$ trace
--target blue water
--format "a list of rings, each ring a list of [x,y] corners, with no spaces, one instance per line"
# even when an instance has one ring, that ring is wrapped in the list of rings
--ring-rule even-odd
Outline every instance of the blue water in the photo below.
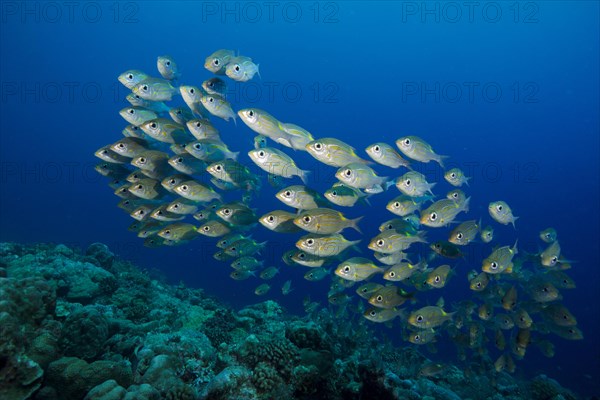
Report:
[[[235,282],[229,278],[230,267],[212,260],[213,240],[200,239],[181,247],[148,249],[126,228],[133,220],[116,207],[117,200],[103,178],[93,171],[95,149],[117,140],[125,123],[118,114],[127,92],[115,79],[123,71],[133,68],[154,73],[157,55],[171,54],[184,72],[180,83],[198,85],[212,75],[202,67],[205,56],[222,47],[238,50],[260,64],[261,79],[230,87],[230,98],[236,109],[251,106],[265,109],[282,121],[297,123],[317,137],[338,137],[361,150],[375,141],[392,142],[402,134],[420,135],[472,177],[468,193],[472,196],[470,216],[492,223],[485,207],[492,200],[505,199],[519,217],[516,230],[495,224],[498,245],[512,244],[518,236],[521,249],[536,252],[541,243],[536,237],[541,228],[556,227],[565,256],[577,261],[569,272],[579,287],[564,293],[564,302],[577,317],[586,340],[571,342],[552,336],[557,355],[549,361],[532,349],[518,365],[517,373],[527,377],[543,371],[565,385],[587,395],[600,393],[599,242],[599,59],[599,8],[597,2],[481,2],[471,10],[462,3],[427,2],[332,2],[232,3],[210,2],[57,2],[1,3],[0,241],[64,243],[84,247],[93,242],[106,242],[116,253],[144,267],[160,269],[171,280],[202,288],[237,307],[260,300],[252,293],[259,280]],[[301,278],[306,269],[282,266],[269,295],[294,312],[301,312],[305,295],[327,304],[328,281],[310,283]],[[475,244],[468,260],[456,264],[458,275],[443,291],[418,296],[433,303],[442,292],[447,302],[471,297],[464,276],[490,248]],[[372,199],[372,206],[345,210],[349,217],[364,215],[362,251],[380,223],[393,217],[383,206],[397,192],[393,190]],[[252,146],[253,133],[239,120],[237,126],[220,120],[214,122],[231,149],[242,152],[240,161],[252,164],[245,154]],[[265,254],[268,264],[281,265],[280,254],[292,247],[297,235],[275,235],[258,226],[253,237],[270,242]],[[300,167],[314,171],[309,184],[322,191],[332,185],[334,169],[317,163],[306,154],[293,154]],[[272,196],[276,190],[266,185],[253,204],[263,212],[286,208]],[[436,194],[441,195],[450,189],[437,166],[420,164],[419,170],[438,183]],[[452,358],[455,349],[446,339],[440,342],[440,357]],[[285,298],[278,290],[286,279],[292,279],[294,291]],[[398,172],[381,166],[377,171],[392,176]],[[432,231],[429,239],[441,239],[446,233]]]

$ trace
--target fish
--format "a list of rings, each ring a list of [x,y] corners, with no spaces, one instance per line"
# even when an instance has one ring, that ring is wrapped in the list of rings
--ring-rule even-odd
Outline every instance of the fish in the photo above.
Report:
[[[308,280],[309,281],[318,281],[322,280],[329,275],[330,271],[331,270],[321,267],[311,269],[304,274],[304,279]]]
[[[394,230],[385,230],[371,240],[368,246],[368,248],[374,251],[387,254],[396,253],[400,251],[403,251],[409,248],[412,243],[426,243],[425,235],[426,233],[422,231],[417,233],[416,235],[409,235],[398,232]]]
[[[356,289],[356,293],[361,297],[366,300],[370,299],[371,295],[378,291],[380,289],[384,287],[384,285],[377,283],[373,282],[369,282],[362,285],[358,288]]]
[[[233,50],[221,49],[216,51],[207,57],[206,58],[204,63],[204,67],[211,72],[218,75],[225,75],[225,71],[226,65],[230,63],[235,54]]]
[[[512,211],[506,202],[502,201],[494,201],[489,204],[488,209],[490,216],[497,222],[504,225],[512,224],[515,229],[515,222],[519,217],[514,216]]]
[[[444,173],[444,177],[447,182],[456,187],[460,187],[464,184],[469,186],[468,182],[471,178],[465,176],[463,171],[458,168],[452,168]]]
[[[255,275],[254,271],[246,270],[235,270],[231,272],[229,276],[233,279],[237,281],[247,280],[251,277],[255,276]]]
[[[294,224],[294,220],[297,215],[286,211],[278,210],[274,210],[262,216],[258,220],[264,227],[278,233],[294,233],[302,230],[302,229]]]
[[[381,232],[388,230],[395,230],[399,233],[407,235],[414,235],[418,233],[418,229],[411,223],[403,219],[399,219],[395,218],[397,219],[392,219],[384,222],[379,226],[378,230]]]
[[[242,234],[238,232],[234,232],[224,237],[223,237],[218,241],[216,245],[218,248],[225,249],[235,242],[242,239],[249,239]]]
[[[326,203],[317,192],[303,185],[292,185],[280,190],[275,196],[278,200],[291,207],[301,210],[308,210],[318,208],[327,204]]]
[[[219,132],[213,125],[209,120],[201,119],[193,119],[186,122],[186,126],[191,133],[197,140],[201,140],[210,139],[220,143],[220,136]]]
[[[251,256],[258,254],[265,248],[267,243],[266,241],[261,243],[257,242],[253,239],[245,238],[246,239],[241,239],[233,243],[228,247],[224,250],[227,254],[232,255],[236,257]]]
[[[291,288],[292,280],[288,280],[284,282],[284,283],[281,290],[282,291],[282,295],[286,296],[294,290]]]
[[[195,118],[195,117],[189,108],[185,106],[181,106],[179,107],[175,107],[168,110],[169,115],[173,121],[181,125],[187,125],[187,123]]]
[[[491,274],[508,273],[512,272],[513,265],[512,261],[514,256],[518,254],[517,245],[516,241],[512,248],[509,246],[505,246],[495,249],[487,258],[483,260],[482,265],[482,271]]]
[[[161,230],[158,234],[161,238],[176,241],[185,240],[189,240],[199,236],[194,225],[187,223],[182,223],[178,222],[167,226]]]
[[[346,207],[353,207],[358,201],[362,201],[370,205],[368,198],[369,195],[364,193],[357,189],[340,182],[334,184],[332,188],[328,189],[324,194],[325,198],[334,204],[339,206]]]
[[[132,137],[142,139],[144,139],[144,134],[143,132],[138,126],[134,125],[129,125],[123,129],[122,133],[124,137]]]
[[[253,257],[249,256],[244,256],[234,260],[230,265],[233,269],[238,270],[242,270],[253,271],[263,266],[265,261],[260,261]]]
[[[361,257],[352,257],[339,264],[334,273],[341,278],[355,282],[363,281],[369,278],[374,274],[379,273],[383,273],[386,269],[376,266],[371,260]]]
[[[372,144],[365,149],[365,151],[373,161],[385,166],[396,169],[400,167],[410,168],[410,163],[394,150],[394,148],[388,144],[381,142],[376,143]]]
[[[455,201],[458,205],[462,205],[467,200],[467,196],[466,195],[462,190],[458,189],[454,189],[447,193],[446,197],[447,199]]]
[[[231,225],[251,225],[257,221],[257,217],[253,210],[248,207],[244,204],[240,202],[233,202],[229,203],[223,204],[216,210],[216,215]]]
[[[114,194],[123,199],[135,199],[138,197],[132,193],[128,190],[131,185],[129,184],[125,184],[115,189]]]
[[[291,259],[294,263],[311,268],[316,268],[321,267],[326,264],[330,262],[331,259],[317,256],[310,254],[300,250],[294,250],[294,252],[291,256]]]
[[[411,325],[420,329],[428,329],[437,327],[452,319],[455,313],[454,312],[446,313],[442,308],[435,306],[427,306],[414,311],[408,318],[408,323]]]
[[[159,181],[149,178],[145,178],[136,183],[131,185],[128,189],[131,193],[138,197],[143,199],[150,200],[159,199],[165,196],[165,192],[161,186]]]
[[[254,148],[257,149],[264,148],[268,146],[267,139],[267,137],[263,135],[256,135],[254,139]]]
[[[550,321],[556,325],[563,326],[573,326],[577,325],[577,320],[573,315],[564,305],[557,303],[551,303],[546,306],[542,311],[544,318]]]
[[[256,178],[247,167],[231,159],[226,159],[221,161],[215,162],[209,165],[206,170],[214,177],[225,182],[231,183],[238,187],[249,189],[257,188],[257,183],[255,183]]]
[[[214,77],[206,80],[202,83],[202,88],[209,94],[216,94],[224,97],[226,96],[227,88],[225,81],[218,77]]]
[[[408,293],[402,289],[392,285],[384,286],[371,295],[368,299],[369,304],[378,308],[393,309],[402,305],[407,301],[413,298],[412,294]]]
[[[309,154],[319,161],[327,165],[340,168],[352,163],[367,163],[367,161],[363,160],[355,153],[355,149],[349,145],[335,138],[321,138],[307,143],[305,147]]]
[[[388,202],[386,206],[387,210],[398,216],[403,217],[408,215],[419,210],[425,198],[415,198],[408,196],[404,195],[400,195]]]
[[[406,254],[401,251],[398,252],[389,254],[374,252],[374,256],[376,260],[383,264],[388,265],[393,265],[397,264],[406,259]]]
[[[248,154],[252,161],[259,167],[268,173],[278,175],[287,178],[297,176],[306,184],[309,171],[300,169],[295,163],[293,159],[283,152],[277,149],[269,147],[259,149],[255,149],[248,152]]]
[[[539,235],[540,239],[547,243],[552,243],[556,241],[557,239],[557,233],[555,229],[553,228],[548,228],[543,230],[542,230]]]
[[[187,141],[189,137],[185,130],[184,126],[177,123],[169,119],[163,118],[157,118],[145,122],[139,127],[150,137],[158,141],[171,144],[180,143]]]
[[[120,74],[118,78],[119,82],[123,84],[127,89],[133,89],[136,85],[149,77],[146,73],[138,70],[128,70],[121,74]]]
[[[508,311],[512,311],[517,305],[518,293],[516,287],[513,285],[507,290],[505,294],[502,298],[501,300],[502,308]]]
[[[493,306],[488,303],[483,303],[478,309],[478,315],[481,320],[488,321],[492,318],[493,314]]]
[[[366,310],[363,315],[366,319],[372,322],[380,323],[384,323],[392,320],[397,317],[402,316],[404,312],[403,310],[377,308],[373,307]]]
[[[513,320],[514,320],[516,326],[522,329],[527,329],[531,327],[533,323],[533,321],[529,314],[526,310],[521,308],[521,309],[516,310]]]
[[[133,93],[131,93],[126,96],[126,100],[133,106],[144,108],[152,111],[156,113],[164,113],[169,112],[170,108],[163,102],[158,102],[154,101],[146,100],[142,98],[138,95]]]
[[[415,332],[411,332],[406,339],[411,343],[419,345],[422,345],[434,342],[436,338],[437,332],[433,329],[426,329],[422,330],[419,330]]]
[[[421,263],[413,264],[409,262],[400,262],[400,263],[393,265],[384,272],[383,279],[385,280],[394,282],[401,281],[411,278],[414,274],[422,270],[424,265]]]
[[[446,284],[449,278],[453,274],[452,268],[448,265],[444,264],[444,265],[439,266],[432,271],[427,275],[427,281],[426,279],[427,284],[434,288],[443,288]]]
[[[486,288],[489,283],[489,276],[486,272],[481,272],[469,281],[469,286],[471,290],[476,291],[482,291]]]
[[[323,235],[310,234],[302,237],[296,242],[296,247],[300,250],[302,250],[312,255],[323,257],[329,257],[338,255],[348,248],[357,244],[362,240],[350,241],[346,240],[341,234],[335,234],[323,236]]]
[[[140,222],[145,221],[149,218],[154,208],[153,206],[146,204],[142,204],[131,212],[130,216]]]
[[[437,162],[444,169],[443,160],[448,157],[436,154],[428,143],[422,139],[416,136],[405,136],[400,138],[395,142],[400,151],[407,157],[410,159],[426,163],[433,161]]]
[[[148,121],[158,118],[158,115],[154,112],[145,108],[134,106],[122,108],[119,113],[128,123],[138,127]],[[130,128],[127,132],[131,132]]]
[[[377,176],[374,170],[368,166],[362,163],[353,162],[353,163],[348,164],[338,170],[335,175],[339,181],[351,187],[358,189],[363,189],[371,191],[373,193],[379,193],[384,191],[387,187],[386,182],[388,178]]]
[[[174,189],[180,184],[192,178],[187,175],[183,174],[173,174],[175,175],[170,175],[164,178],[161,182],[162,187],[166,190],[172,193],[175,193]]]
[[[494,368],[497,373],[499,373],[505,371],[510,372],[514,372],[514,362],[510,356],[511,355],[505,354],[501,354],[498,358],[494,363]]]
[[[265,295],[270,289],[270,285],[269,285],[265,283],[260,285],[255,289],[254,293],[259,296]]]
[[[244,123],[247,126],[255,132],[287,147],[291,147],[291,136],[281,128],[281,124],[275,117],[263,110],[255,108],[240,109],[237,114]]]
[[[349,303],[354,298],[346,293],[340,292],[341,293],[336,293],[329,295],[328,296],[328,302],[334,305],[343,305]]]
[[[185,146],[185,150],[194,157],[207,163],[212,163],[224,160],[225,159],[230,159],[237,160],[239,153],[230,151],[224,143],[211,139],[202,139],[189,143]]]
[[[551,270],[546,272],[546,276],[552,284],[558,288],[565,289],[575,289],[576,285],[573,279],[563,272],[558,270]]]
[[[243,56],[238,56],[230,59],[225,69],[225,74],[230,78],[236,81],[241,82],[246,82],[250,80],[257,74],[260,76],[259,69],[259,65],[254,63],[251,58]]]
[[[170,80],[174,80],[180,78],[181,74],[176,63],[171,56],[164,55],[166,56],[159,56],[157,59],[157,68],[161,76],[165,79]]]
[[[297,215],[293,222],[296,226],[310,233],[327,234],[339,233],[346,228],[351,228],[361,233],[357,223],[364,217],[359,217],[355,219],[348,219],[339,211],[327,208],[315,208],[303,212]]]
[[[171,213],[181,215],[188,215],[196,213],[198,210],[198,206],[196,202],[183,198],[179,198],[174,200],[166,205],[166,210]]]
[[[527,289],[529,294],[534,301],[540,303],[546,303],[562,299],[561,295],[557,288],[549,282],[541,281],[539,282],[533,282],[529,283]]]
[[[133,93],[140,96],[143,99],[153,101],[171,101],[174,95],[180,92],[174,87],[171,84],[168,80],[157,78],[146,78],[146,79],[136,84],[132,89]]]
[[[201,100],[204,95],[206,95],[202,88],[199,88],[195,86],[185,85],[181,85],[179,88],[179,92],[183,99],[186,104],[192,112],[193,115],[202,118],[209,118],[212,114],[206,109]]]
[[[493,240],[494,236],[494,229],[490,226],[486,226],[485,228],[481,230],[480,235],[481,240],[485,243],[489,243]]]
[[[279,273],[279,269],[277,267],[271,266],[262,271],[259,276],[260,276],[261,279],[268,280],[272,279],[275,275]]]
[[[182,197],[186,198],[186,199],[198,202],[208,202],[215,199],[221,200],[221,195],[213,190],[213,189],[198,182],[194,180],[189,180],[183,182],[174,188],[175,193]]]
[[[177,213],[172,213],[167,210],[168,204],[163,204],[153,210],[150,217],[158,221],[167,222],[174,222],[179,221],[185,218],[185,215],[175,214]]]
[[[129,158],[133,158],[144,152],[149,150],[149,144],[146,140],[135,137],[125,137],[110,145],[110,149],[116,153],[124,157]]]
[[[477,236],[481,227],[481,223],[475,220],[469,220],[471,221],[466,221],[460,224],[455,228],[450,233],[448,241],[453,244],[463,246],[467,245],[473,241]]]
[[[507,314],[505,314],[499,313],[501,314],[496,314],[493,319],[495,326],[496,326],[500,329],[505,330],[509,330],[513,328],[514,326],[514,322],[511,316]]]
[[[550,329],[551,332],[564,339],[571,340],[582,340],[584,337],[582,331],[576,326],[568,326],[552,325]]]
[[[204,161],[200,160],[192,155],[193,154],[183,153],[172,157],[168,160],[168,164],[174,169],[179,172],[183,174],[192,175],[199,175],[206,171],[205,170],[207,165]]]
[[[95,152],[95,156],[106,162],[121,164],[127,163],[130,161],[129,158],[122,155],[114,151],[108,146],[104,146]]]
[[[215,220],[210,220],[205,223],[197,228],[198,233],[208,237],[220,237],[225,235],[231,232],[231,230],[228,225],[222,222]],[[228,254],[232,256],[235,256],[235,254]]]
[[[233,122],[236,123],[237,115],[233,110],[231,105],[226,99],[219,95],[215,94],[209,94],[207,95],[203,95],[200,99],[201,103],[208,112],[214,116],[224,119],[226,122],[233,118]]]
[[[554,241],[543,251],[540,254],[541,264],[546,267],[554,267],[559,262],[560,252],[561,254],[561,249],[560,245],[558,241]]]
[[[397,178],[396,182],[396,186],[400,192],[408,196],[413,197],[422,197],[428,194],[433,195],[431,190],[437,183],[428,183],[424,175],[416,171],[410,171]]]
[[[437,201],[421,212],[421,216],[420,221],[423,225],[434,228],[435,227],[441,227],[446,226],[454,221],[455,217],[461,212],[468,212],[469,208],[469,197],[464,204],[460,205],[449,199],[442,199]]]

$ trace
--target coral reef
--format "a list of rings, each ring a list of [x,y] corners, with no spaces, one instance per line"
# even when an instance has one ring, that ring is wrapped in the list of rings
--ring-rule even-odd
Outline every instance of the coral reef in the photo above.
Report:
[[[481,360],[479,371],[448,365],[434,373],[423,373],[423,365],[432,364],[416,347],[397,348],[380,340],[362,318],[341,317],[325,307],[305,317],[289,315],[275,301],[267,301],[235,311],[198,290],[162,283],[138,268],[119,259],[104,244],[94,243],[83,252],[60,245],[41,245],[29,246],[0,242],[0,399],[71,400],[168,400],[359,399],[491,399],[578,399],[576,395],[543,374],[529,381],[518,380],[504,372],[496,373],[490,361]]]

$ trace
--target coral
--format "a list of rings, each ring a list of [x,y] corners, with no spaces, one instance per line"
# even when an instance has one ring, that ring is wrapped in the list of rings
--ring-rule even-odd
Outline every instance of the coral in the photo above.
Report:
[[[235,328],[234,315],[230,310],[221,310],[221,312],[216,313],[205,321],[202,328],[206,335],[214,346],[218,346],[222,343],[230,343],[232,339],[230,332]]]
[[[86,250],[85,254],[90,261],[91,262],[104,269],[109,270],[111,269],[114,259],[114,254],[109,250],[108,246],[101,243],[92,243]]]
[[[259,362],[253,369],[252,381],[254,385],[259,392],[270,392],[283,383],[277,372],[272,365],[265,362]]]
[[[103,346],[109,335],[108,321],[106,317],[98,312],[93,306],[85,306],[70,314],[67,318],[63,326],[63,332],[60,343],[65,355],[70,356],[76,356],[88,360],[92,360],[103,350]]]
[[[133,378],[130,364],[126,362],[98,361],[89,364],[85,361],[81,359],[73,357],[64,357],[49,364],[47,372],[47,383],[48,385],[60,390],[61,398],[68,400],[82,398],[94,387],[108,380],[114,379],[120,386],[127,387],[132,383]]]
[[[531,399],[534,400],[576,400],[577,398],[574,394],[564,388],[556,381],[542,374],[537,376],[531,380],[530,389]]]
[[[298,348],[285,337],[258,337],[254,335],[250,335],[241,345],[239,351],[242,358],[247,362],[249,366],[254,367],[261,362],[268,363],[273,367],[283,376],[289,376],[292,368],[298,357]]]
[[[40,388],[43,371],[39,365],[34,361],[24,356],[9,357],[3,354],[0,358],[0,398],[5,399],[12,399],[16,400],[27,399],[36,391]]]
[[[248,369],[240,366],[231,366],[226,368],[213,378],[201,394],[201,398],[205,400],[257,400],[258,396],[253,386],[249,385],[252,375]]]
[[[127,391],[114,380],[110,379],[96,386],[88,392],[84,399],[85,400],[120,400],[126,395]]]

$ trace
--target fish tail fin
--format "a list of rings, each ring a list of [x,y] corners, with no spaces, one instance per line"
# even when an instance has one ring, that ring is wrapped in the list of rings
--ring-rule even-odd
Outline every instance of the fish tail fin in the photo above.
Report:
[[[370,195],[366,194],[366,195],[361,197],[362,201],[367,204],[367,205],[372,206],[372,205],[369,200]]]
[[[461,208],[461,212],[462,211],[466,213],[469,212],[469,205],[471,197],[468,197],[465,201]]]
[[[308,178],[311,172],[312,171],[306,170],[299,170],[299,177],[306,186]]]
[[[466,186],[469,186],[469,182],[467,182],[473,178],[471,177],[465,177],[465,181],[464,182]]]
[[[363,252],[357,244],[361,242],[360,238],[359,240],[353,241],[351,247],[352,249],[360,254],[364,253]]]
[[[240,153],[241,152],[231,152],[230,158],[236,161],[237,161],[238,157]]]
[[[444,168],[445,170],[444,164],[444,160],[448,159],[450,157],[448,156],[442,155],[438,155],[437,159],[436,160],[443,170]]]
[[[391,186],[395,185],[395,181],[393,178],[392,180],[388,180],[385,182],[383,186],[384,190],[385,191],[391,187]],[[387,177],[385,178],[387,179]]]
[[[425,231],[422,231],[418,232],[416,236],[417,236],[419,240],[418,241],[422,243],[428,243],[427,239],[426,238],[427,232]]]
[[[260,79],[262,80],[262,78],[260,73],[259,68],[260,65],[258,64],[256,64],[256,72]]]
[[[518,245],[518,240],[517,238],[514,244],[512,249],[514,253],[514,255],[518,254],[517,243]]]
[[[435,182],[431,183],[430,182],[427,186],[427,190],[432,196],[434,195],[432,191],[433,187],[436,186],[437,183]]]
[[[232,117],[231,117],[233,120],[235,126],[237,127],[237,114],[234,113]]]
[[[511,222],[512,224],[514,229],[516,229],[515,223],[518,218],[519,220],[519,217],[515,216],[514,215]]]
[[[359,227],[358,224],[363,218],[365,216],[360,216],[362,217],[357,217],[359,218],[349,220],[349,227],[356,230],[358,233],[362,234],[362,232]]]

